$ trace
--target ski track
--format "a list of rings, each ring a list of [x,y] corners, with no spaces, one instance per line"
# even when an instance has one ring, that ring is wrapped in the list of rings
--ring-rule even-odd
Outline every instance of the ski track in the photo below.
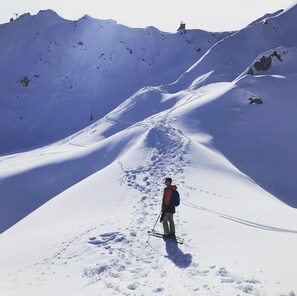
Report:
[[[187,235],[181,231],[188,222],[185,218],[180,219],[178,212],[175,216],[177,228],[177,234],[184,239],[184,245],[179,245],[172,241],[163,241],[162,239],[148,236],[147,232],[154,224],[160,211],[162,192],[164,186],[163,181],[166,176],[174,176],[174,183],[184,185],[183,171],[189,162],[187,154],[191,142],[180,131],[175,129],[167,123],[166,126],[161,124],[151,130],[154,143],[148,155],[146,163],[135,168],[129,168],[119,161],[122,171],[122,176],[119,181],[133,190],[135,200],[134,211],[131,215],[130,225],[121,227],[121,217],[111,218],[96,226],[91,226],[74,237],[66,239],[58,246],[52,246],[49,250],[52,255],[23,269],[8,275],[5,280],[16,290],[24,285],[23,281],[27,281],[26,285],[43,292],[51,282],[63,277],[63,284],[67,284],[67,280],[75,276],[84,282],[84,286],[72,291],[77,295],[85,295],[84,289],[103,291],[105,296],[120,295],[173,295],[200,295],[211,296],[216,295],[225,296],[263,295],[261,291],[262,283],[255,279],[245,279],[239,276],[231,274],[225,267],[213,265],[206,267],[200,266],[198,255],[192,256],[191,251],[194,247],[188,244],[190,240]],[[208,210],[183,201],[186,205],[204,211]],[[116,230],[100,233],[100,229],[107,227]],[[30,279],[21,277],[24,273],[32,275]],[[212,213],[227,219],[231,218],[218,213]],[[243,223],[240,219],[233,218],[236,222]],[[82,266],[85,261],[91,262],[86,266]],[[157,222],[156,229],[162,226]],[[80,274],[73,275],[73,270]],[[173,280],[176,285],[170,285]],[[170,138],[165,136],[170,133]],[[25,296],[30,294],[21,293]]]
[[[297,234],[297,230],[287,229],[272,226],[261,224],[235,217],[222,213],[217,212],[203,207],[198,206],[192,203],[186,202],[183,204],[194,209],[207,212],[209,213],[234,222],[242,224],[248,226],[264,230],[277,232],[290,233]]]

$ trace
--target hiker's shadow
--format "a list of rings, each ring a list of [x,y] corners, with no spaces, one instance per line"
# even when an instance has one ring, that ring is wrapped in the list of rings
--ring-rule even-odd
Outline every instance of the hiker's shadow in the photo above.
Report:
[[[192,262],[192,255],[188,253],[183,253],[182,250],[179,249],[178,244],[178,243],[172,240],[166,240],[166,247],[167,255],[166,257],[172,261],[177,267],[182,268],[186,268],[190,266]]]

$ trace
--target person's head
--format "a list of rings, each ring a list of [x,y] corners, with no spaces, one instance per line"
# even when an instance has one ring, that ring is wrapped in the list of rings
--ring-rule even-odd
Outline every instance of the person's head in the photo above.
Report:
[[[172,184],[172,179],[168,177],[166,179],[165,177],[165,182],[166,186],[168,186]]]

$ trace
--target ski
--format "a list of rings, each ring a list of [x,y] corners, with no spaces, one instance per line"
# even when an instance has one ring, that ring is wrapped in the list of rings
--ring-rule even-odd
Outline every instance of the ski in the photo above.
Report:
[[[157,232],[153,230],[149,230],[148,233],[151,237],[152,236],[160,238],[163,238],[165,240],[171,240],[179,244],[183,244],[183,240],[181,238],[175,237],[176,238],[172,237],[164,238],[162,233]]]

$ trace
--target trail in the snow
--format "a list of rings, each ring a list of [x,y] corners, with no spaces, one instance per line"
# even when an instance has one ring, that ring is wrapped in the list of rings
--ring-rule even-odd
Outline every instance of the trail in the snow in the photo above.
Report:
[[[147,160],[144,164],[134,168],[128,167],[123,163],[119,161],[123,172],[121,182],[132,189],[135,193],[132,197],[136,199],[135,210],[131,215],[131,221],[129,227],[124,232],[102,233],[90,238],[89,242],[101,252],[100,264],[84,268],[84,277],[88,278],[90,284],[97,284],[104,287],[106,295],[186,295],[231,295],[235,289],[238,296],[246,293],[257,295],[260,283],[254,279],[242,279],[229,273],[224,267],[218,267],[214,265],[204,268],[199,264],[199,259],[191,254],[194,247],[187,243],[188,235],[182,231],[183,225],[188,222],[180,213],[175,214],[177,233],[185,239],[185,244],[181,246],[172,241],[164,241],[159,238],[148,238],[147,232],[155,223],[160,211],[164,177],[171,176],[177,186],[183,186],[184,182],[183,171],[189,162],[187,155],[191,141],[167,122],[161,122],[150,129],[146,140],[148,149]],[[157,227],[161,231],[161,224],[157,221]],[[171,280],[175,282],[174,286],[170,285]]]
[[[66,235],[61,243],[49,247],[44,257],[39,261],[8,275],[5,280],[15,287],[16,295],[19,287],[27,286],[31,293],[44,291],[45,287],[54,286],[63,278],[63,286],[71,285],[68,290],[73,291],[73,295],[84,295],[90,291],[104,291],[104,295],[145,295],[204,295],[208,296],[219,295],[260,295],[261,283],[255,279],[245,279],[230,273],[225,267],[216,265],[202,266],[199,257],[199,246],[192,245],[190,236],[184,230],[189,222],[178,209],[175,218],[177,234],[185,240],[184,245],[179,245],[172,241],[164,241],[159,238],[149,238],[147,232],[155,223],[161,208],[161,202],[164,185],[164,178],[170,176],[182,191],[191,190],[186,187],[184,176],[184,171],[190,163],[188,155],[191,144],[191,140],[173,126],[171,122],[163,117],[157,122],[152,123],[145,139],[145,147],[139,148],[146,155],[144,163],[135,167],[131,167],[130,161],[125,161],[125,157],[117,160],[122,172],[119,182],[131,190],[132,209],[128,216],[124,215],[110,215],[108,219],[100,221],[98,225],[93,224],[85,225]],[[156,229],[162,231],[161,225],[157,220]],[[51,295],[49,289],[43,295]],[[22,296],[27,296],[26,291],[22,291]],[[73,281],[78,285],[73,287]]]

